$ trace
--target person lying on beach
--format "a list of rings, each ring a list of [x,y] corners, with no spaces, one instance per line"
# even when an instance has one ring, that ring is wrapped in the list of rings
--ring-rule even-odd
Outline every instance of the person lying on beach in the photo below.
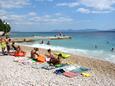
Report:
[[[37,60],[37,59],[39,55],[38,51],[40,50],[37,48],[33,48],[35,49],[31,50],[31,58],[35,60]]]
[[[34,48],[31,52],[31,58],[36,61],[39,62],[43,63],[46,62],[45,55],[41,54],[40,55],[38,51],[40,50],[38,48]]]
[[[14,56],[18,56],[16,57],[20,56],[21,57],[25,56],[26,52],[23,51],[20,46],[17,46],[15,52],[10,52],[10,55]]]
[[[47,52],[46,57],[48,58],[47,62],[50,64],[57,65],[55,64],[60,64],[61,63],[60,60],[60,56],[62,55],[58,55],[57,59],[52,52],[51,49],[49,49],[47,50],[48,54]]]

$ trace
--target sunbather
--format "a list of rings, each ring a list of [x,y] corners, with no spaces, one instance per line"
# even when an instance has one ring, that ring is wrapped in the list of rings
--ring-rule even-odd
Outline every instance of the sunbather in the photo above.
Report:
[[[19,57],[17,56],[19,56],[23,57],[21,56],[25,56],[26,52],[23,51],[19,45],[18,47],[17,45],[16,50],[16,51],[9,54],[11,55]]]
[[[57,59],[52,52],[51,49],[48,49],[47,51],[48,53],[46,55],[47,58],[49,58],[49,61],[46,61],[50,64],[53,64],[54,65],[62,63],[60,61],[60,56],[62,55],[58,55]]]
[[[34,48],[31,52],[31,58],[37,60],[37,59],[39,55],[38,51],[40,50],[38,48]]]

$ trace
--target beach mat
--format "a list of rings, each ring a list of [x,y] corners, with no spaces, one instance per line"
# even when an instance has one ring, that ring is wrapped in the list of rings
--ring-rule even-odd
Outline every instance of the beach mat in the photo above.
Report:
[[[66,66],[68,66],[68,64],[56,64],[55,67],[58,68]]]
[[[80,74],[84,77],[90,77],[92,75],[88,73],[82,73]]]
[[[72,65],[70,65],[62,67],[64,71],[68,72],[73,70],[76,69],[76,66]]]
[[[39,69],[40,68],[49,66],[50,65],[46,62],[44,63],[37,63],[30,65],[33,67],[31,68]]]
[[[83,67],[78,67],[72,70],[71,71],[71,72],[80,73],[90,70],[89,68]]]
[[[45,66],[41,68],[48,70],[55,69],[55,66]]]
[[[64,72],[63,75],[70,78],[74,77],[80,74],[77,73],[71,72]]]

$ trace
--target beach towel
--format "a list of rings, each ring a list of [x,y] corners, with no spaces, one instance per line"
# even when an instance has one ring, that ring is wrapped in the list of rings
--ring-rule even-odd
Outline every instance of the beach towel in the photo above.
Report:
[[[53,72],[56,74],[61,74],[65,72],[63,69],[58,69]]]
[[[72,65],[68,65],[68,66],[63,67],[63,70],[67,72],[68,70],[68,72],[73,70],[76,69],[76,66]]]
[[[65,59],[70,57],[72,55],[61,52],[56,52],[55,55],[57,55],[61,54],[63,56],[61,57]]]
[[[92,75],[88,73],[82,73],[80,74],[84,77],[90,77]]]
[[[37,59],[39,63],[40,62],[42,63],[46,62],[45,56],[41,54],[40,54]]]
[[[27,65],[25,64],[32,64],[33,63],[32,60],[29,59],[24,57],[25,58],[16,58],[12,61],[20,63]]]
[[[49,66],[50,65],[46,62],[44,63],[35,63],[31,65],[33,67],[31,68],[39,69],[40,68]]]
[[[53,66],[44,66],[41,68],[48,70],[55,69],[55,67]]]
[[[77,73],[71,72],[64,72],[63,75],[70,78],[74,77],[80,74]]]
[[[25,57],[26,53],[27,52],[22,52],[18,53],[14,52],[10,52],[11,57],[12,56],[19,57]]]
[[[61,67],[68,66],[68,64],[56,64],[55,67],[57,68]]]
[[[89,68],[83,67],[78,67],[72,70],[71,71],[71,72],[80,73],[90,70]]]

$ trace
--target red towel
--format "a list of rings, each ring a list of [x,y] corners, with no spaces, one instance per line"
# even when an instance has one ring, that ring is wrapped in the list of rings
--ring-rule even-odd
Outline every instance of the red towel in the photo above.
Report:
[[[67,77],[71,77],[70,78],[74,77],[78,75],[78,73],[70,72],[64,72],[63,75]]]

